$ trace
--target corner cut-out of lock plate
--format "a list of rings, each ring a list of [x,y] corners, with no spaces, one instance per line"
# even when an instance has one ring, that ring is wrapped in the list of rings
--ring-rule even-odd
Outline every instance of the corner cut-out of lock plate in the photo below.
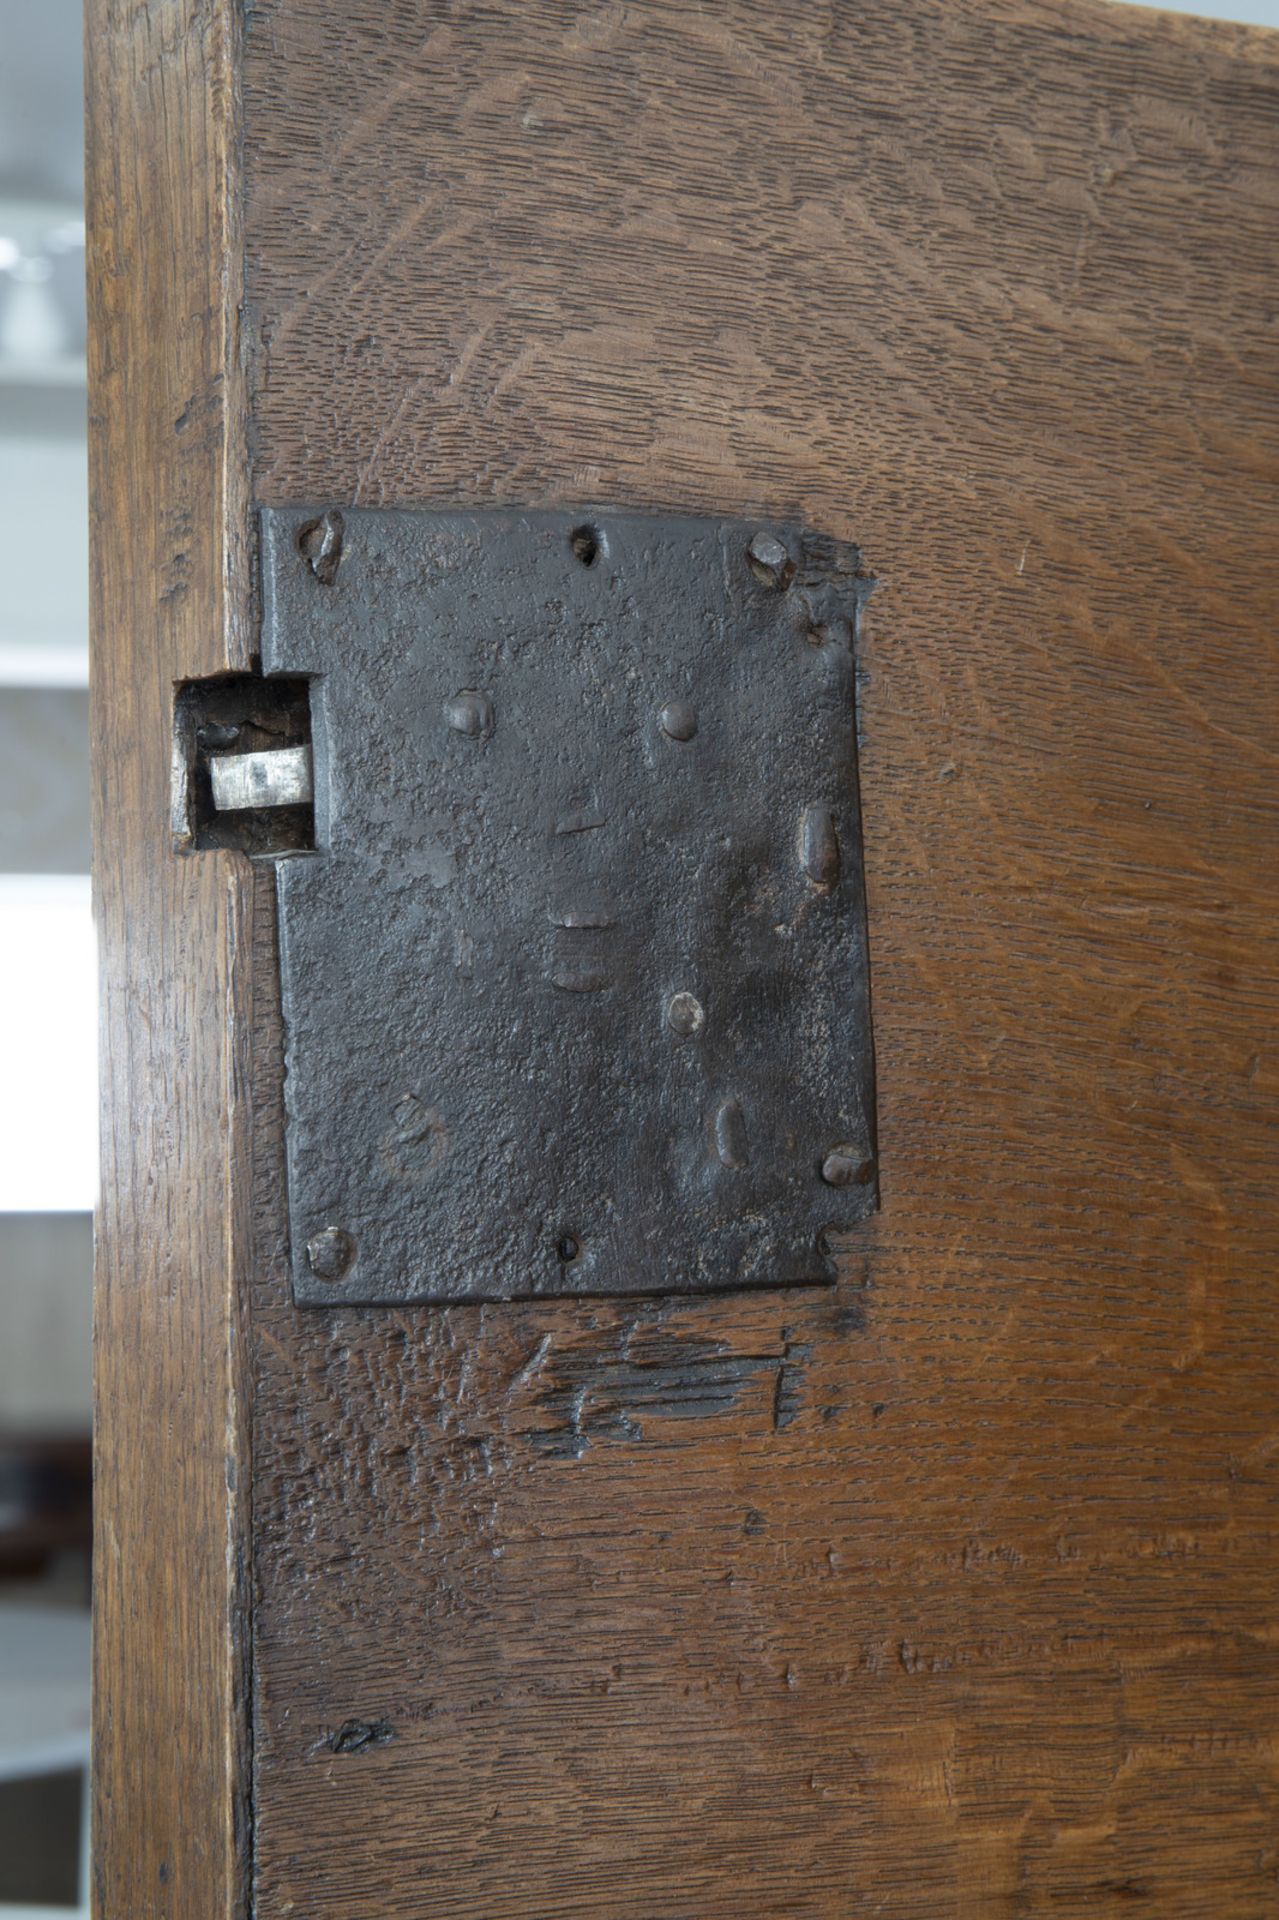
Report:
[[[288,1198],[295,1298],[305,1303],[469,1301],[566,1294],[693,1293],[831,1280],[830,1242],[876,1206],[873,1074],[854,721],[854,646],[865,581],[854,549],[794,528],[652,515],[310,509],[264,512],[264,672],[310,679],[315,849],[277,865],[286,1064]]]

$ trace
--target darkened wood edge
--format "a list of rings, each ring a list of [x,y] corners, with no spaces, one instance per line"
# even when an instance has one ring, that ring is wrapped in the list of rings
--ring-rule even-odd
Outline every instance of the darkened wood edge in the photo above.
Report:
[[[240,352],[239,9],[234,0],[86,0],[86,39],[95,908],[100,942],[103,1151],[95,1278],[96,1418],[94,1909],[100,1920],[224,1920],[246,1912],[248,1877],[248,1436],[240,1300],[247,1250],[248,864],[235,855],[174,856],[168,833],[169,742],[175,681],[248,664],[247,461]]]

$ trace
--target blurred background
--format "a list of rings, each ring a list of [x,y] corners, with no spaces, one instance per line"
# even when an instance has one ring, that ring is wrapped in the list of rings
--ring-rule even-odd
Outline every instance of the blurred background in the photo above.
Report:
[[[87,545],[81,19],[79,0],[0,0],[0,772],[0,1162],[0,1916],[87,1913],[82,1866],[84,1786],[88,1754],[88,1615],[90,1551],[90,1295],[96,1150],[93,946],[89,893],[87,694]]]
[[[0,1920],[84,1914],[84,1786],[88,1760],[88,1605],[90,1586],[90,1366],[91,1214],[97,1186],[93,946],[89,894],[84,250],[82,187],[82,62],[80,0],[0,0],[0,751],[0,1084],[6,1096],[0,1103]],[[1279,27],[1279,0],[1203,0],[1180,9]]]

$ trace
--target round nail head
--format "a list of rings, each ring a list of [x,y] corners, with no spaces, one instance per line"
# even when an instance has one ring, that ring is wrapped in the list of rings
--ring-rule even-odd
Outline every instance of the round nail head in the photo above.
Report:
[[[307,1242],[307,1264],[316,1278],[328,1282],[338,1282],[350,1268],[356,1254],[356,1243],[351,1235],[340,1227],[329,1226],[319,1231]]]
[[[671,740],[677,742],[687,742],[693,739],[698,729],[698,719],[695,709],[688,702],[676,700],[664,706],[659,717],[663,733]]]
[[[485,737],[492,733],[494,716],[492,702],[486,694],[472,690],[464,690],[445,703],[444,713],[447,724],[452,730],[469,738]]]
[[[822,1161],[821,1176],[826,1184],[837,1188],[867,1184],[874,1176],[874,1161],[865,1150],[855,1144],[843,1143],[830,1149]]]
[[[705,1027],[705,1011],[695,996],[687,992],[679,992],[672,997],[667,1007],[667,1022],[672,1032],[681,1039],[696,1038]]]
[[[794,571],[794,564],[786,547],[774,534],[759,531],[752,539],[747,550],[747,556],[752,570],[761,584],[779,592],[787,586]]]

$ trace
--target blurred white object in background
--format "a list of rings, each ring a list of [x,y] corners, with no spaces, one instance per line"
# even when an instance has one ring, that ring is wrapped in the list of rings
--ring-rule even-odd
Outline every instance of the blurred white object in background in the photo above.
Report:
[[[85,327],[83,297],[84,224],[79,208],[54,202],[0,198],[0,372],[6,378],[58,384],[83,381]]]

